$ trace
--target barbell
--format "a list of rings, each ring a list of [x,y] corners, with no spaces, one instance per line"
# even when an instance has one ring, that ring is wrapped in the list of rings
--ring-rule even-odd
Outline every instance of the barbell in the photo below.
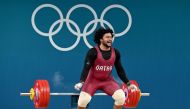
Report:
[[[53,96],[66,96],[79,95],[79,93],[50,93],[50,88],[49,84],[47,80],[36,80],[34,83],[34,84],[33,88],[31,88],[29,93],[20,93],[20,96],[30,96],[30,98],[34,103],[34,107],[37,108],[47,108],[50,100],[50,95]],[[137,90],[128,89],[128,88],[124,82],[121,86],[121,87],[125,93],[126,99],[124,104],[123,107],[128,108],[133,108],[137,107],[138,103],[140,100],[141,96],[150,96],[150,93],[141,93],[141,91],[138,84],[135,80],[130,80],[130,83],[136,86],[137,88]],[[94,95],[99,96],[103,96],[108,94],[105,93],[95,93]]]

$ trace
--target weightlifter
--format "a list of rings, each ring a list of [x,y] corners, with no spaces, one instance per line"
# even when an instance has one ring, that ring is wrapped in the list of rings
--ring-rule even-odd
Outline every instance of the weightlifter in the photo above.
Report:
[[[101,90],[113,98],[115,101],[113,109],[122,109],[122,107],[125,101],[125,94],[116,81],[114,80],[112,75],[111,75],[113,67],[115,66],[117,73],[120,78],[128,87],[130,89],[136,90],[135,86],[130,84],[129,80],[126,75],[124,70],[121,64],[120,57],[121,59],[120,53],[118,50],[112,47],[113,33],[114,32],[110,29],[99,28],[95,33],[94,36],[94,41],[97,45],[89,50],[86,56],[85,61],[84,67],[82,73],[81,72],[80,82],[78,83],[74,86],[76,90],[81,90],[79,97],[78,104],[78,109],[86,109],[87,104],[89,103],[92,97],[97,90]]]

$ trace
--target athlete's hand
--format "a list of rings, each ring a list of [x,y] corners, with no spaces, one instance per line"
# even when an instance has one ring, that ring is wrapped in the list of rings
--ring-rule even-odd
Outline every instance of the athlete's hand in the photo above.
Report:
[[[75,85],[74,87],[76,90],[80,90],[82,88],[83,84],[84,83],[80,82],[76,84]]]
[[[137,86],[133,85],[135,84],[130,84],[130,86],[128,86],[128,89],[132,91],[132,92],[138,90]]]

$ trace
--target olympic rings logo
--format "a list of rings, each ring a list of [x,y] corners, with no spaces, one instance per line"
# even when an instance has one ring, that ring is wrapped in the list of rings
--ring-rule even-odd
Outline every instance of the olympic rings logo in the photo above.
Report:
[[[31,21],[33,29],[40,35],[43,36],[48,36],[51,44],[58,50],[63,51],[69,51],[73,49],[77,46],[79,42],[81,37],[82,37],[86,45],[90,48],[92,48],[92,46],[87,40],[87,36],[93,33],[96,28],[98,23],[100,23],[101,26],[105,28],[105,24],[114,31],[114,28],[113,27],[108,21],[104,20],[104,17],[107,12],[111,9],[116,8],[118,8],[122,10],[127,14],[128,18],[128,24],[126,28],[121,32],[120,33],[116,33],[114,32],[114,36],[117,37],[118,37],[122,36],[128,32],[132,24],[132,19],[131,15],[129,11],[126,7],[123,6],[118,4],[114,4],[107,7],[103,10],[100,16],[100,18],[98,18],[96,13],[94,9],[91,7],[85,4],[79,4],[74,6],[70,9],[66,15],[66,18],[64,18],[62,13],[60,9],[54,5],[50,4],[42,4],[35,9],[32,14]],[[49,32],[45,33],[47,32],[40,31],[36,25],[35,21],[35,17],[39,10],[43,9],[44,8],[51,8],[55,10],[59,15],[60,19],[59,19],[53,23],[50,27]],[[73,35],[77,36],[77,38],[74,44],[69,47],[64,48],[57,45],[53,40],[53,36],[57,34],[61,29],[63,25],[64,21],[65,22],[68,29]],[[73,11],[77,9],[78,8],[85,8],[90,11],[91,11],[94,17],[94,19],[87,23],[83,31],[81,31],[79,27],[74,21],[70,19],[70,16]],[[87,32],[88,28],[93,24],[92,29],[91,29],[88,31]],[[75,27],[76,31],[71,28],[71,24],[72,25]],[[59,24],[58,28],[55,31],[54,28],[57,25]]]

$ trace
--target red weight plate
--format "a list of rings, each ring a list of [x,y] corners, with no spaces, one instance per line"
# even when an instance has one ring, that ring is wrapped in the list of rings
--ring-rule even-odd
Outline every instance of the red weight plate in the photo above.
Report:
[[[43,84],[42,80],[36,80],[35,84],[36,86],[36,92],[37,90],[36,95],[37,93],[36,97],[37,96],[35,104],[35,108],[43,108],[44,100],[44,96],[43,85],[41,84]]]
[[[140,96],[141,93],[140,90],[137,90],[136,93],[136,97],[135,106],[136,108],[139,102],[140,98],[141,94]]]
[[[130,84],[134,84],[138,89],[135,91],[133,103],[133,108],[137,107],[138,103],[140,99],[140,92],[141,94],[138,83],[134,80],[129,81],[132,83]]]
[[[132,95],[130,90],[128,90],[128,88],[126,84],[124,82],[121,86],[121,87],[125,93],[126,97],[125,103],[124,103],[123,107],[127,108],[131,105],[131,101]]]
[[[50,87],[48,81],[46,79],[47,91],[47,107],[48,107],[50,99]]]
[[[128,96],[125,101],[124,106],[126,108],[133,108],[137,107],[138,103],[140,99],[140,91],[138,83],[134,80],[130,80],[130,83],[135,85],[135,87],[136,85],[138,89],[137,90],[133,92],[130,90],[128,90],[128,88],[124,82],[121,86],[121,87],[124,91],[124,92],[128,94]]]
[[[45,105],[47,101],[46,94],[46,86],[44,80],[41,80],[41,90],[43,98],[43,104],[40,106],[43,108],[45,108]]]
[[[136,106],[137,106],[139,98],[138,93],[139,87],[138,83],[134,80],[130,80],[130,83],[134,85],[138,88],[134,93],[133,97],[134,97],[132,105],[134,109]]]
[[[39,88],[39,99],[40,101],[39,108],[43,108],[44,102],[45,102],[44,99],[45,101],[44,94],[43,81],[44,80],[38,80]]]
[[[136,89],[133,93],[133,99],[132,104],[132,108],[135,108],[136,106],[137,94],[137,92]]]
[[[134,108],[134,104],[135,96],[136,95],[135,90],[133,93],[130,89],[131,94],[130,103],[128,106],[128,108]]]
[[[128,99],[130,96],[129,96],[127,87],[125,83],[123,83],[122,82],[121,87],[124,92],[126,97],[125,102],[123,106],[124,107],[126,108],[127,107]]]
[[[50,95],[49,90],[48,92],[49,86],[47,83],[47,80],[43,80],[44,86],[44,94],[45,98],[43,107],[46,108],[48,107],[49,99],[48,100],[48,95]]]
[[[141,92],[142,91],[140,91],[138,83],[134,80],[129,81],[136,86],[137,86],[138,90],[137,88],[136,95],[136,99],[134,101],[134,105],[136,108],[140,99],[141,94],[140,96]]]
[[[124,82],[121,86],[121,88],[124,90],[125,94],[127,89],[128,97],[126,99],[124,106],[126,108],[135,108],[137,106],[138,102],[137,102],[139,98],[138,96],[138,92],[134,91],[136,92],[132,92],[131,90],[128,90],[128,88]],[[135,87],[136,85],[139,90],[139,86],[138,83],[134,80],[130,80],[130,83],[135,85]]]
[[[34,88],[33,86],[35,92],[34,103],[35,108],[40,108],[41,102],[40,98],[41,98],[39,87],[39,81],[37,79],[34,84]]]

